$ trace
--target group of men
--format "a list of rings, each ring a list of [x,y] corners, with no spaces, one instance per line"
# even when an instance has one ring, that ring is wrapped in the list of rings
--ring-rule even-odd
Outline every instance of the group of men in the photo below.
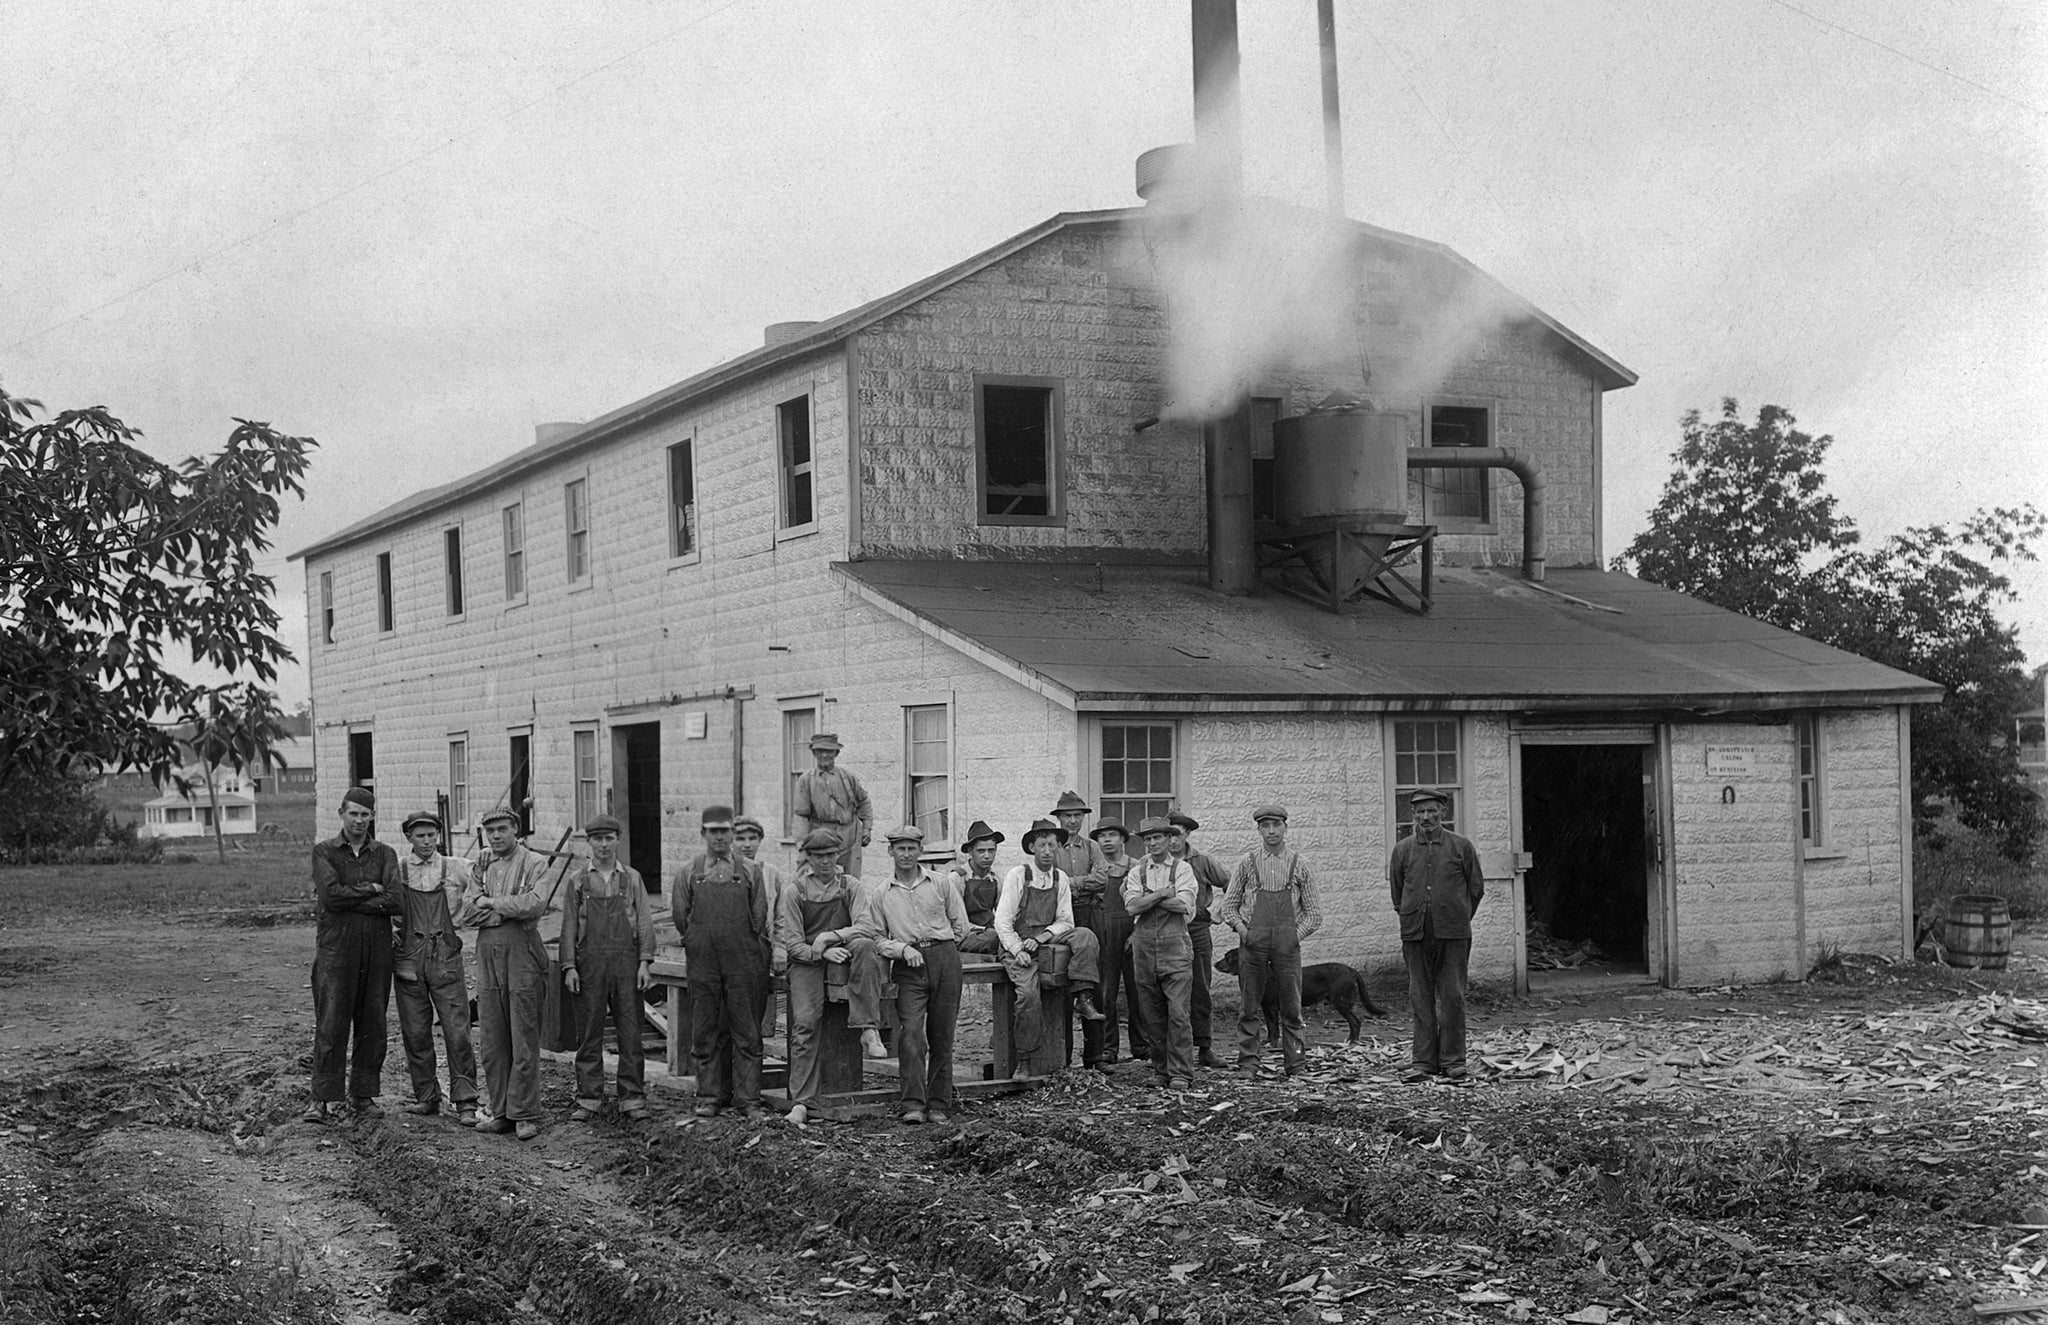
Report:
[[[1183,813],[1081,827],[1093,809],[1071,790],[1019,837],[1028,860],[997,877],[993,863],[1006,835],[977,819],[958,847],[963,862],[935,872],[922,829],[907,824],[887,832],[888,877],[862,883],[860,850],[874,839],[872,802],[856,777],[836,765],[840,741],[822,733],[811,742],[818,767],[800,778],[792,810],[805,826],[792,878],[758,857],[764,826],[721,805],[701,813],[702,850],[677,872],[669,901],[686,960],[697,1116],[762,1117],[763,1028],[776,974],[788,973],[789,1120],[802,1124],[819,1105],[825,1005],[835,985],[868,1057],[882,1057],[883,991],[894,985],[902,1122],[947,1122],[954,1107],[952,1052],[963,987],[962,954],[997,958],[1014,990],[1016,1076],[1025,1078],[1045,1034],[1043,982],[1063,977],[1082,1025],[1084,1068],[1115,1064],[1122,1040],[1164,1088],[1191,1088],[1198,1067],[1222,1067],[1211,1041],[1212,926],[1220,921],[1236,935],[1241,1001],[1235,1069],[1260,1072],[1269,1011],[1279,1026],[1279,1071],[1291,1076],[1305,1065],[1300,947],[1324,922],[1316,876],[1286,841],[1290,815],[1277,803],[1250,812],[1261,841],[1230,872],[1190,842],[1200,823]],[[449,1106],[463,1123],[529,1140],[540,1132],[539,1050],[549,962],[537,925],[561,900],[560,978],[575,1001],[578,1035],[574,1121],[595,1120],[604,1105],[604,1026],[617,1029],[617,1111],[631,1121],[646,1109],[640,994],[651,986],[655,922],[646,882],[617,856],[621,824],[602,814],[583,826],[590,853],[558,868],[517,841],[518,815],[500,808],[482,816],[488,851],[467,864],[441,854],[442,824],[430,811],[405,818],[406,859],[370,835],[375,800],[359,787],[343,796],[341,834],[313,851],[319,938],[314,970],[316,1036],[308,1122],[331,1118],[348,1097],[359,1115],[377,1116],[387,1003],[394,980],[416,1114],[441,1112],[433,1028],[438,1019],[448,1059]],[[1416,832],[1396,845],[1388,866],[1415,1016],[1408,1080],[1465,1078],[1463,1001],[1471,916],[1484,890],[1471,842],[1442,827],[1445,797],[1425,790],[1413,796]],[[459,927],[477,930],[474,1055]],[[475,1057],[481,1057],[490,1111],[480,1111]]]

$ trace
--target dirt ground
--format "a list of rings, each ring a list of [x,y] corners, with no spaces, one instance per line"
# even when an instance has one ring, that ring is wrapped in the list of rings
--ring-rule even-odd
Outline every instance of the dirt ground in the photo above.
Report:
[[[554,1125],[528,1145],[401,1113],[405,1079],[394,1020],[382,1121],[302,1125],[310,1030],[310,924],[231,927],[219,915],[66,918],[59,912],[0,936],[0,1321],[1243,1321],[1948,1321],[1971,1318],[1970,1304],[2048,1296],[2048,1042],[2048,941],[2023,937],[2011,972],[1965,974],[1851,958],[1824,983],[1686,992],[1582,979],[1530,1000],[1481,996],[1473,1010],[1474,1086],[1401,1086],[1406,999],[1388,976],[1374,982],[1390,1013],[1351,1047],[1336,1016],[1311,1014],[1312,1069],[1292,1081],[1207,1072],[1193,1092],[1167,1096],[1133,1063],[970,1107],[953,1128],[906,1128],[884,1118],[805,1128],[690,1119],[680,1085],[659,1078],[649,1124]],[[558,1118],[569,1109],[567,1064],[548,1063],[544,1099]],[[1218,1047],[1229,1045],[1235,994],[1219,979]]]

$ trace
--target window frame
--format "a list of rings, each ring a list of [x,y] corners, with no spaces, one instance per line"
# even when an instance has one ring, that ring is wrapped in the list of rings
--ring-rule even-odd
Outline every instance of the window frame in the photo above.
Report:
[[[1793,769],[1797,798],[1799,841],[1803,851],[1809,855],[1827,852],[1829,847],[1827,828],[1826,746],[1822,717],[1817,714],[1796,715],[1792,720],[1794,756]]]
[[[379,636],[386,636],[396,634],[395,570],[392,551],[388,549],[375,554],[373,564],[373,576]]]
[[[469,825],[469,734],[465,731],[448,734],[449,822],[446,835],[451,842],[457,832],[466,831]]]
[[[318,576],[319,604],[321,624],[322,648],[336,645],[336,614],[334,594],[334,571],[321,571]]]
[[[666,499],[668,522],[668,556],[672,563],[690,563],[700,559],[702,542],[701,509],[697,499],[694,446],[695,438],[693,434],[666,447],[667,480]],[[686,514],[675,498],[679,471],[687,475],[689,498]]]
[[[821,728],[824,706],[823,697],[821,693],[782,700],[779,704],[781,722],[779,739],[783,749],[782,806],[782,843],[791,845],[797,840],[798,826],[793,809],[797,779],[816,765],[809,751],[809,741]],[[799,743],[792,735],[793,721],[808,714],[810,727]]]
[[[534,727],[530,722],[506,728],[508,775],[505,794],[508,808],[518,817],[517,836],[524,838],[533,833],[533,806],[527,802],[537,802],[537,776],[538,750]],[[525,746],[525,768],[521,770],[514,754],[517,744],[523,741]],[[523,785],[525,796],[514,795]]]
[[[590,585],[594,580],[593,562],[592,513],[588,473],[563,482],[565,581],[571,588]],[[581,521],[578,525],[579,497]]]
[[[906,822],[925,830],[927,845],[934,848],[953,841],[953,829],[957,823],[954,801],[954,766],[955,732],[952,699],[948,697],[910,700],[901,704],[903,718],[902,801]],[[941,713],[944,724],[940,769],[919,771],[917,753],[920,744],[931,745],[932,741],[920,742],[916,736],[916,714]],[[920,789],[934,782],[942,784],[942,803],[936,808],[937,824],[935,828],[922,823],[918,810]]]
[[[500,508],[501,556],[506,604],[510,606],[526,603],[528,595],[528,580],[526,561],[526,528],[523,497],[518,500],[503,504]]]
[[[1276,468],[1271,424],[1266,425],[1265,455],[1261,457],[1259,407],[1269,403],[1273,408],[1273,425],[1287,416],[1288,399],[1284,392],[1268,390],[1254,392],[1247,398],[1250,406],[1248,425],[1252,455],[1252,513],[1255,521],[1277,522]]]
[[[1497,533],[1498,505],[1493,469],[1453,470],[1418,467],[1411,470],[1411,481],[1420,492],[1422,521],[1447,532]],[[1491,448],[1497,444],[1498,418],[1497,402],[1487,398],[1443,395],[1423,397],[1420,416],[1421,444],[1426,449],[1458,450]],[[1433,445],[1435,411],[1441,408],[1481,410],[1485,418],[1485,435],[1478,447],[1437,447]],[[1435,486],[1442,479],[1433,476],[1466,473],[1477,475],[1482,514],[1477,517],[1445,514],[1437,509],[1438,497]]]
[[[1469,738],[1461,715],[1436,713],[1389,717],[1383,732],[1386,787],[1390,790],[1386,811],[1390,839],[1397,843],[1413,833],[1412,805],[1407,806],[1404,816],[1404,797],[1424,788],[1447,792],[1450,797],[1449,811],[1442,822],[1448,831],[1458,832],[1461,820],[1469,825],[1464,798],[1466,788],[1463,775],[1467,771]],[[1456,760],[1456,780],[1402,781],[1400,775],[1400,729],[1424,724],[1440,729],[1447,727],[1452,731],[1454,744],[1449,754]],[[1428,751],[1412,750],[1410,754],[1440,757],[1445,752],[1439,747]]]
[[[1064,378],[987,373],[976,373],[973,377],[975,484],[973,497],[975,521],[978,526],[1065,527],[1068,521],[1065,498],[1064,454],[1066,450],[1065,389]],[[989,470],[986,393],[989,388],[1041,390],[1047,392],[1046,465],[1047,511],[1045,515],[995,515],[988,512]]]
[[[775,407],[775,421],[777,468],[777,540],[814,533],[818,528],[819,500],[817,436],[813,392],[808,388],[800,394],[778,402]],[[808,458],[799,464],[792,459],[792,430],[787,423],[801,406]],[[796,522],[791,519],[795,485],[800,478],[808,483],[808,520]]]
[[[1186,796],[1192,770],[1187,742],[1192,723],[1185,716],[1143,713],[1135,714],[1108,714],[1088,717],[1083,727],[1082,756],[1085,762],[1080,780],[1086,785],[1097,823],[1105,819],[1119,819],[1135,837],[1141,817],[1122,809],[1112,814],[1109,802],[1167,801],[1167,814],[1180,807]],[[1171,784],[1165,797],[1108,791],[1104,765],[1108,728],[1166,727],[1172,731],[1173,749],[1168,761]]]
[[[442,533],[444,572],[444,616],[453,619],[460,619],[466,615],[466,593],[462,525],[457,523],[443,527]]]
[[[602,784],[600,762],[600,728],[595,722],[577,724],[571,728],[571,779],[573,824],[579,833],[590,820],[602,812]]]

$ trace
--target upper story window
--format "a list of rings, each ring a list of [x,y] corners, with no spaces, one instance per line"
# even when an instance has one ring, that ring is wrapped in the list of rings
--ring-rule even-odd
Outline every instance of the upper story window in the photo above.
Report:
[[[505,593],[508,600],[522,599],[526,593],[525,584],[523,503],[514,503],[503,508],[504,577]]]
[[[587,580],[590,575],[589,525],[590,519],[587,479],[577,479],[566,484],[564,489],[566,572],[568,580],[572,585]]]
[[[319,585],[322,641],[330,646],[336,642],[336,621],[332,572],[322,572],[319,578]]]
[[[376,555],[375,563],[379,633],[392,633],[395,629],[395,609],[392,558],[392,553],[387,552]]]
[[[983,524],[1057,525],[1064,522],[1059,466],[1062,390],[1058,380],[984,375],[976,376],[977,520]]]
[[[668,447],[669,529],[669,556],[674,557],[686,556],[697,549],[697,511],[695,497],[693,445],[692,441],[683,441]]]
[[[1411,483],[1420,487],[1424,522],[1450,526],[1488,524],[1493,521],[1491,471],[1483,469],[1411,469]],[[1426,401],[1423,408],[1425,445],[1437,448],[1483,448],[1493,446],[1492,408],[1487,404],[1468,401]]]
[[[464,591],[461,529],[457,527],[444,530],[444,581],[446,614],[450,616],[461,616],[464,612]]]
[[[811,425],[811,401],[808,394],[777,405],[777,418],[780,465],[780,528],[786,530],[807,527],[815,523],[814,458]]]

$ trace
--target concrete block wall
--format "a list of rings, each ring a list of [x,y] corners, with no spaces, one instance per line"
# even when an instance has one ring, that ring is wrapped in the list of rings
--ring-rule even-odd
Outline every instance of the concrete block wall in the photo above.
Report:
[[[1847,951],[1902,956],[1910,918],[1903,912],[1901,882],[1905,845],[1901,840],[1901,790],[1907,779],[1898,762],[1898,710],[1890,708],[1829,713],[1822,718],[1822,842],[1803,859],[1808,963],[1823,942]]]
[[[1790,727],[1735,723],[1695,723],[1670,726],[1673,836],[1668,855],[1674,882],[1676,937],[1676,983],[1687,986],[1751,982],[1803,975],[1797,945],[1796,873],[1798,869],[1796,752]],[[1746,777],[1709,777],[1706,770],[1707,745],[1754,747],[1754,773]],[[1727,804],[1723,789],[1733,787],[1734,801]]]

